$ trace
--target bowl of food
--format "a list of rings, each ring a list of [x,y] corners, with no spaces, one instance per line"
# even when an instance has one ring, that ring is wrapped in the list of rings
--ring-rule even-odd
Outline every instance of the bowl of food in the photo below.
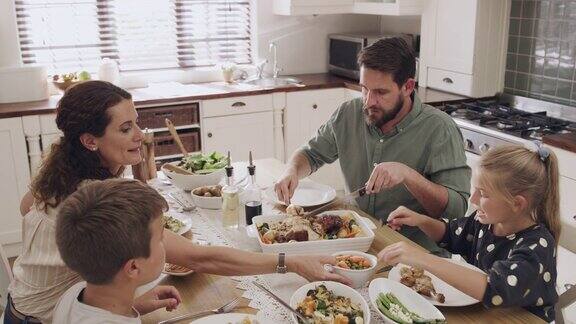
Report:
[[[370,247],[374,238],[375,225],[368,219],[351,210],[330,210],[314,216],[303,215],[299,216],[293,215],[261,215],[253,218],[253,224],[246,227],[248,236],[257,239],[264,253],[277,253],[281,252],[290,253],[333,253],[350,250],[359,251],[367,251]]]
[[[204,186],[210,186],[218,184],[225,175],[225,168],[228,162],[225,156],[217,152],[209,154],[204,154],[190,155],[184,158],[180,161],[170,162],[163,165],[161,169],[168,179],[176,186],[183,190],[188,191]],[[175,172],[173,168],[168,168],[167,164],[178,167]],[[183,171],[178,172],[179,168]]]
[[[290,306],[305,317],[312,323],[347,323],[352,322],[358,324],[366,324],[370,323],[370,311],[368,305],[361,295],[355,290],[343,284],[330,281],[320,281],[308,283],[299,288],[292,296],[290,300]],[[292,319],[295,324],[299,323],[295,315],[292,313]]]
[[[221,209],[223,200],[221,192],[223,187],[219,185],[214,186],[204,186],[196,188],[191,191],[192,200],[197,207],[207,209]]]
[[[331,267],[332,271],[348,278],[352,281],[352,288],[361,288],[370,280],[375,271],[377,260],[375,256],[366,253],[355,251],[344,251],[331,254],[336,257],[337,262],[336,265]]]
[[[434,323],[441,324],[447,321],[440,311],[426,299],[411,289],[398,282],[384,278],[378,278],[371,281],[369,288],[369,297],[372,305],[385,322],[392,324],[405,322],[424,323]]]
[[[86,71],[82,71],[78,73],[74,72],[75,73],[56,74],[52,76],[52,82],[54,86],[63,91],[65,91],[71,86],[80,82],[90,80],[91,78],[90,74]]]
[[[163,214],[163,218],[164,228],[179,235],[182,235],[190,239],[192,238],[192,234],[191,230],[192,226],[191,220],[189,218],[183,221],[178,218],[172,216],[167,214]]]

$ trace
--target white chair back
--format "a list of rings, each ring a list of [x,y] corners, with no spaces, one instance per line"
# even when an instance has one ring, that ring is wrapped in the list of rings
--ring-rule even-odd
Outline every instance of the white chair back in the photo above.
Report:
[[[6,304],[8,287],[10,283],[13,278],[12,271],[6,255],[3,248],[0,243],[0,307],[4,308]]]

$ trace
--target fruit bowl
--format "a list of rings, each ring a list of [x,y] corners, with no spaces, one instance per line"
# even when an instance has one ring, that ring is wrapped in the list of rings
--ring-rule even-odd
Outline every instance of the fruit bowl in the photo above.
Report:
[[[63,91],[65,91],[71,86],[78,83],[83,82],[79,80],[67,80],[65,81],[52,81],[53,85],[59,89]]]

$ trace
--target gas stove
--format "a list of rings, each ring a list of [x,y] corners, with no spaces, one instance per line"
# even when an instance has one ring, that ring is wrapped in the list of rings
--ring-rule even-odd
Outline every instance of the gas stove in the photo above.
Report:
[[[561,115],[563,111],[573,111],[574,107],[567,110],[564,106],[522,97],[517,97],[503,94],[498,96],[478,99],[468,99],[457,101],[452,101],[433,104],[434,106],[452,116],[462,131],[466,150],[471,153],[480,154],[493,147],[505,144],[519,144],[527,146],[535,146],[537,141],[542,141],[543,136],[557,134],[576,133],[576,121],[555,117]]]

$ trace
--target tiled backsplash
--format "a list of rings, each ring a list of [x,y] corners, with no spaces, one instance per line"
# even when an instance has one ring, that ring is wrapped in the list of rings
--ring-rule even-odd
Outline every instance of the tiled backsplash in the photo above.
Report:
[[[576,76],[575,72],[576,44],[576,0],[512,0],[505,79],[505,92],[573,106],[576,106]]]

